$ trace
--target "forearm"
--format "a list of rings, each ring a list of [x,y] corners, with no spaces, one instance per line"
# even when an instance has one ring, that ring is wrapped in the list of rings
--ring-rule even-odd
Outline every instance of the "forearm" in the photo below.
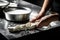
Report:
[[[50,6],[51,0],[44,0],[43,6],[42,7],[39,13],[39,15],[44,16],[46,12],[49,8]]]

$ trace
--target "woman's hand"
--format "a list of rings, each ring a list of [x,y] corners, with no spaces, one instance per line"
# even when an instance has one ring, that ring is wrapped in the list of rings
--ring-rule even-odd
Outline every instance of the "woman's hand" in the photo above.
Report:
[[[46,16],[45,16],[41,18],[37,26],[38,27],[48,26],[50,22],[54,21],[59,20],[58,15],[59,14],[51,14]]]
[[[30,21],[30,22],[34,22],[39,19],[41,18],[38,14],[36,17],[31,20]]]
[[[39,20],[46,14],[42,13],[42,11],[40,11],[40,12],[36,17],[29,21],[32,22],[36,22],[34,21]]]
[[[36,17],[29,22],[34,22],[39,19],[41,19],[45,14],[45,12],[50,8],[48,8],[50,1],[48,0],[44,0],[44,2],[39,14],[36,16],[38,17]]]

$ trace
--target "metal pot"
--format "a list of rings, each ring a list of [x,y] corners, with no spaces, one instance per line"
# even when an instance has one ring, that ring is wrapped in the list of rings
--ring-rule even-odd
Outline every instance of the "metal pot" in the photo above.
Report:
[[[10,21],[24,21],[29,20],[30,12],[31,14],[31,9],[26,7],[21,8],[15,7],[8,7],[10,8],[6,8],[4,11],[6,19]]]

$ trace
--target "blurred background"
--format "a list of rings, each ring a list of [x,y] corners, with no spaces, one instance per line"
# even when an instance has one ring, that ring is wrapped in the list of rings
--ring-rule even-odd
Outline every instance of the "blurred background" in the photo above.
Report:
[[[37,5],[42,6],[44,0],[23,0],[26,1]],[[6,0],[10,2],[16,1],[18,0]],[[6,1],[4,0],[0,0],[1,1]]]
[[[24,0],[29,2],[35,4],[39,6],[42,6],[44,0]]]

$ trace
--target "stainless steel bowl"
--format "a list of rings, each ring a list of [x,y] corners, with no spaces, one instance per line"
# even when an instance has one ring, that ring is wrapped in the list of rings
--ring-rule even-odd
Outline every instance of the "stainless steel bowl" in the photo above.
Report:
[[[30,12],[31,14],[31,9],[26,7],[20,8],[15,8],[9,7],[11,8],[6,8],[4,12],[5,14],[6,19],[10,21],[24,21],[29,20]],[[25,9],[26,12],[24,12]],[[22,13],[21,11],[22,9]]]

